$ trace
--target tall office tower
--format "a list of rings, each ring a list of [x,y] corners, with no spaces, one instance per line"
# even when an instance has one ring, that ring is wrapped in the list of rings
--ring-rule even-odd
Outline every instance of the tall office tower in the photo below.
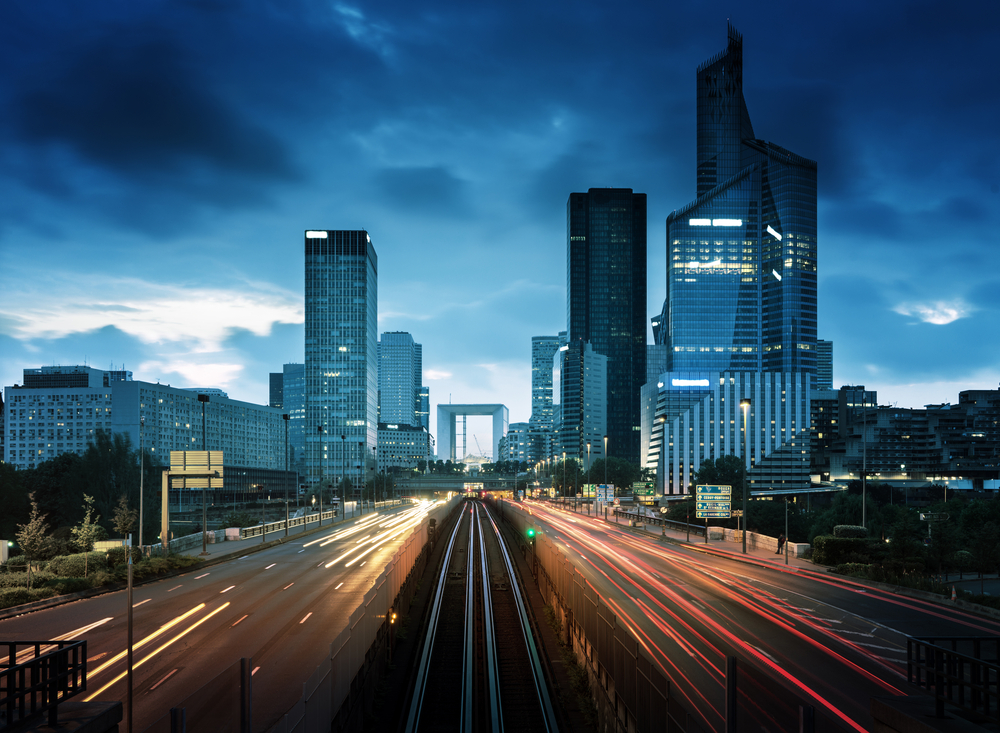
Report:
[[[283,405],[283,373],[269,373],[269,395],[268,406],[281,409]]]
[[[289,469],[305,475],[305,418],[305,364],[283,364],[282,382],[283,386],[283,397],[282,412],[289,415],[288,430]]]
[[[559,458],[564,452],[567,457],[584,459],[588,457],[587,444],[591,446],[589,456],[591,460],[604,456],[603,437],[608,434],[607,416],[609,411],[607,386],[608,380],[609,359],[593,350],[591,345],[578,340],[560,347],[555,353],[553,359],[553,389],[554,417],[558,422],[558,442],[554,443],[555,453]]]
[[[607,422],[610,455],[639,463],[640,391],[646,380],[646,194],[634,194],[631,189],[608,188],[570,194],[567,211],[567,327],[569,344],[578,341],[589,342],[595,352],[608,357]]]
[[[377,355],[377,255],[367,231],[310,230],[305,232],[305,424],[307,454],[307,481],[312,485],[326,479],[337,485],[345,477],[356,487],[364,484],[367,463],[377,442],[378,364]]]
[[[816,371],[817,375],[815,385],[817,389],[832,389],[833,347],[832,341],[817,339],[816,344],[816,350],[817,358]]]
[[[429,415],[430,411],[429,404],[429,387],[425,386],[421,386],[419,390],[419,405],[417,411],[417,425],[421,426],[425,431],[429,431]]]
[[[565,343],[565,331],[559,336],[538,336],[532,337],[532,369],[531,382],[532,386],[531,399],[532,408],[530,419],[530,426],[537,428],[551,430],[553,423],[553,396],[552,392],[553,380],[553,357],[560,346]]]
[[[816,372],[817,284],[816,163],[755,137],[743,95],[742,36],[730,25],[727,49],[697,68],[697,200],[672,213],[666,220],[667,261],[667,297],[657,339],[668,345],[670,371],[721,371]]]
[[[420,395],[422,372],[422,346],[416,343],[408,332],[384,332],[381,336],[378,348],[379,358],[379,422],[412,426],[419,424],[417,417],[420,405]]]

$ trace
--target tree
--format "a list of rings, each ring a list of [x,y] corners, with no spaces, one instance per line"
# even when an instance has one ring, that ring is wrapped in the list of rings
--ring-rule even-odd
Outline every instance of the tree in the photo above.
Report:
[[[625,459],[610,457],[606,459],[598,459],[593,462],[589,471],[585,475],[584,483],[599,484],[605,484],[605,465],[606,467],[607,483],[612,484],[620,490],[627,490],[640,476],[639,468]]]
[[[581,468],[579,461],[573,458],[569,458],[565,462],[561,461],[554,464],[552,471],[552,487],[558,495],[567,496],[575,496],[584,477]]]
[[[85,578],[88,573],[88,564],[89,554],[98,538],[100,530],[98,524],[100,517],[95,515],[93,497],[84,494],[85,515],[81,523],[73,529],[74,538],[77,545],[85,555]]]
[[[29,518],[31,506],[28,498],[27,484],[22,480],[27,471],[19,471],[13,464],[0,462],[0,506],[3,510],[0,514],[0,539],[8,539],[13,538],[19,524],[25,524]]]
[[[971,552],[974,567],[980,575],[981,583],[981,593],[984,593],[983,574],[995,571],[1000,560],[1000,527],[992,521],[984,523],[979,533],[975,535],[969,548]]]
[[[731,486],[733,503],[742,506],[745,468],[743,460],[735,456],[727,455],[701,463],[699,470],[695,473],[692,480],[691,494],[697,485],[704,485]]]
[[[116,532],[124,538],[129,534],[137,523],[138,515],[138,510],[129,508],[128,501],[124,494],[119,497],[113,519],[113,525]]]
[[[49,544],[48,527],[45,515],[41,514],[37,501],[36,501],[33,494],[29,497],[31,505],[31,510],[28,521],[24,524],[19,526],[15,536],[18,544],[26,558],[28,569],[28,588],[31,589],[31,567],[33,562],[41,558]]]

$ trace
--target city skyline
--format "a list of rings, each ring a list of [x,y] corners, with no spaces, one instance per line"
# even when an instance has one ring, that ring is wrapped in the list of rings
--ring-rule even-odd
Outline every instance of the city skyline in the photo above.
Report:
[[[527,422],[531,411],[531,338],[565,330],[565,200],[570,193],[605,186],[647,193],[647,321],[660,312],[666,290],[665,217],[691,199],[691,172],[695,167],[695,68],[725,46],[727,19],[744,35],[744,98],[757,131],[819,164],[818,338],[834,342],[833,385],[864,384],[885,402],[909,406],[956,401],[960,389],[995,389],[1000,379],[1000,348],[994,336],[1000,299],[1000,250],[993,245],[1000,211],[1000,149],[993,127],[1000,101],[990,63],[1000,10],[983,2],[943,15],[932,4],[803,9],[794,4],[746,6],[733,15],[701,8],[605,8],[599,5],[514,10],[443,3],[421,6],[288,5],[279,12],[265,6],[45,8],[13,2],[0,11],[3,61],[0,190],[0,385],[19,384],[22,369],[57,364],[123,365],[143,381],[225,389],[233,399],[267,404],[269,374],[304,359],[301,233],[307,227],[368,230],[378,245],[381,269],[378,331],[408,331],[424,346],[424,379],[437,403],[504,403],[513,422]]]

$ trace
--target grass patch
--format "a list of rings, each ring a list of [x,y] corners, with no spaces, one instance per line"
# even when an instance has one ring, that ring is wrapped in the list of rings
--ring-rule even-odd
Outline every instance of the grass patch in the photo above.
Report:
[[[561,636],[562,626],[552,606],[547,604],[543,609],[547,622],[555,634],[558,642],[561,657],[565,665],[571,686],[570,692],[575,700],[588,731],[598,731],[598,720],[597,711],[590,685],[587,670],[578,663],[575,655],[570,647],[562,643]]]

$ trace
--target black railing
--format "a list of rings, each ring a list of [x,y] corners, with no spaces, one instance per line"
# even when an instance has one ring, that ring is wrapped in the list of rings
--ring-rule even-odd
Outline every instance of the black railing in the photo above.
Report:
[[[1000,725],[1000,637],[907,637],[907,674],[909,683],[931,690],[936,700],[936,716],[943,717],[946,702]]]
[[[0,649],[6,649],[0,660],[0,730],[12,727],[28,718],[48,712],[48,725],[57,725],[58,704],[86,690],[87,653],[85,640],[77,641],[36,641],[0,642]]]

